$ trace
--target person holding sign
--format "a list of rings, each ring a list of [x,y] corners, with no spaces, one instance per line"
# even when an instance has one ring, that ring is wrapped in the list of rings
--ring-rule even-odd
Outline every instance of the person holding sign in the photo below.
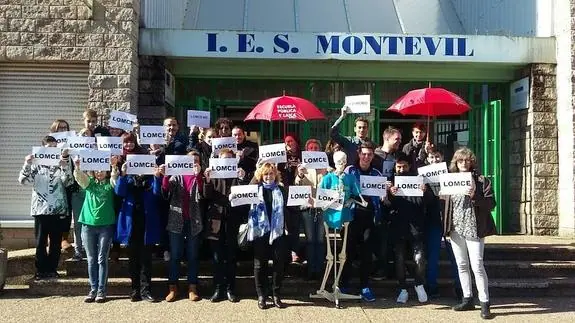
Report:
[[[169,202],[168,222],[166,228],[168,232],[170,253],[168,278],[169,284],[169,292],[165,299],[168,303],[176,300],[178,295],[177,285],[180,271],[180,262],[185,248],[188,268],[187,272],[188,292],[188,298],[194,302],[199,301],[200,297],[197,289],[198,281],[198,269],[199,265],[198,252],[201,241],[201,232],[203,228],[202,212],[203,208],[203,180],[201,173],[200,157],[197,152],[193,151],[187,154],[194,159],[193,175],[164,176],[162,182],[162,194]],[[160,165],[161,174],[165,175],[165,165]]]
[[[111,162],[112,166],[112,172],[104,171],[91,172],[89,175],[84,172],[80,171],[80,159],[75,160],[74,177],[81,188],[85,190],[85,199],[78,222],[82,224],[82,239],[87,256],[88,270],[90,285],[90,290],[84,301],[88,303],[94,302],[101,303],[105,302],[107,297],[108,261],[109,253],[113,237],[116,218],[114,207],[114,188],[118,176],[117,161],[114,157]]]
[[[301,206],[301,217],[303,221],[306,240],[306,248],[308,279],[313,280],[319,279],[325,259],[325,230],[323,224],[323,212],[321,208],[315,207],[313,202],[309,206]],[[316,197],[316,190],[323,177],[326,173],[326,169],[307,169],[301,163],[297,170],[297,175],[294,181],[294,185],[307,186],[311,186],[312,190],[312,196]],[[315,139],[309,139],[305,145],[306,151],[321,151],[321,144],[319,140]]]
[[[469,149],[465,147],[459,149],[455,152],[449,168],[450,172],[471,172],[473,177],[471,189],[464,195],[452,195],[446,197],[445,207],[444,228],[445,235],[449,236],[458,268],[460,281],[463,293],[463,301],[454,307],[454,311],[461,311],[474,310],[470,266],[473,271],[481,307],[481,317],[485,319],[491,318],[488,287],[488,278],[483,264],[484,237],[496,234],[495,225],[491,213],[496,204],[490,180],[478,173],[476,155]]]
[[[426,183],[427,188],[433,195],[430,194],[430,199],[426,205],[425,228],[427,265],[426,274],[426,291],[431,298],[439,296],[437,280],[439,272],[439,263],[441,247],[441,241],[443,236],[442,219],[442,211],[444,208],[444,201],[439,197],[440,183]],[[450,242],[446,241],[446,246],[451,264],[452,274],[454,280],[456,296],[462,294],[457,271],[457,266],[453,257],[453,253]],[[427,155],[427,164],[432,165],[437,165],[443,163],[443,153],[435,148],[432,148]]]
[[[353,218],[349,225],[348,242],[346,247],[349,261],[346,262],[341,279],[341,287],[347,288],[350,280],[353,260],[358,256],[360,260],[360,287],[362,300],[366,302],[375,302],[375,297],[369,286],[369,275],[371,271],[372,263],[372,247],[371,234],[375,224],[381,222],[380,196],[368,196],[362,194],[363,199],[368,202],[366,206],[359,205],[352,205],[351,210]],[[354,176],[359,183],[362,176],[376,176],[381,177],[382,175],[378,170],[371,166],[374,155],[375,145],[370,142],[363,142],[359,147],[358,154],[360,159],[353,165],[349,166],[345,169],[345,173]]]
[[[282,301],[280,291],[284,275],[287,246],[285,231],[285,218],[290,216],[286,207],[287,201],[287,192],[281,183],[281,176],[275,165],[270,163],[265,163],[256,170],[254,180],[258,187],[259,203],[251,205],[248,221],[248,241],[253,241],[254,263],[254,274],[256,290],[258,297],[258,307],[263,310],[267,307],[266,303],[268,296],[266,290],[270,287],[268,281],[268,263],[271,255],[273,259],[272,282],[273,306],[284,309],[285,305]]]
[[[250,181],[245,176],[245,172],[240,167],[236,178],[216,179],[211,177],[212,170],[208,167],[205,171],[204,194],[206,200],[208,225],[206,231],[212,252],[214,265],[214,293],[210,299],[211,302],[217,302],[226,298],[231,302],[238,302],[235,292],[235,285],[237,261],[238,240],[237,238],[240,226],[243,221],[241,214],[241,209],[237,207],[232,208],[228,197],[231,193],[231,187],[246,184]],[[235,155],[233,151],[229,149],[222,149],[219,153],[219,158],[235,159]]]
[[[61,246],[62,251],[68,250],[72,246],[68,240],[69,239],[70,229],[72,222],[72,194],[77,184],[75,183],[67,187],[66,188],[66,194],[68,205],[68,213],[66,218],[63,224],[63,232]],[[61,119],[56,119],[52,124],[49,129],[51,133],[65,133],[70,131],[69,123],[65,120]]]
[[[178,120],[174,117],[169,117],[164,120],[163,125],[165,130],[166,136],[166,145],[161,147],[157,150],[155,154],[157,157],[157,164],[160,165],[165,163],[165,155],[185,155],[187,152],[188,142],[188,138],[184,135],[178,132],[180,128]]]
[[[61,252],[61,245],[63,224],[66,220],[69,206],[67,202],[66,188],[73,184],[73,180],[68,153],[65,148],[59,156],[54,156],[60,159],[58,166],[47,166],[34,164],[34,153],[25,157],[25,162],[19,173],[18,182],[23,185],[32,185],[31,215],[34,219],[34,228],[36,244],[35,263],[36,271],[35,280],[58,277],[57,270]],[[42,139],[42,147],[57,147],[57,140],[53,137],[47,136]],[[45,250],[49,240],[49,251]]]
[[[299,140],[294,134],[290,134],[284,137],[284,141],[287,155],[287,162],[278,164],[278,169],[281,175],[283,186],[288,190],[289,186],[293,185],[296,177],[298,167],[301,163],[301,153]],[[286,218],[286,223],[288,234],[287,238],[288,248],[291,252],[292,262],[297,263],[301,260],[298,255],[301,212],[299,208],[290,206],[290,217]]]
[[[152,257],[154,246],[159,243],[163,230],[161,224],[159,209],[161,194],[161,184],[162,180],[159,168],[157,168],[154,176],[146,175],[127,175],[127,163],[123,163],[122,172],[115,187],[116,195],[121,198],[115,236],[115,240],[121,245],[128,246],[129,268],[132,290],[130,296],[132,302],[143,300],[150,302],[156,301],[151,292]]]
[[[204,133],[203,138],[200,138],[200,131],[198,127],[194,125],[191,126],[189,140],[188,151],[195,150],[199,152],[202,164],[205,169],[209,164],[209,160],[212,156],[212,144],[211,140],[217,137],[215,129],[211,128],[203,129]]]
[[[418,168],[425,165],[428,153],[432,147],[433,149],[433,144],[427,140],[426,135],[426,130],[425,126],[421,123],[415,123],[412,128],[412,133],[413,137],[411,141],[404,145],[402,149],[403,153],[409,156],[410,160],[410,164],[415,168]]]
[[[338,125],[339,125],[351,110],[345,105],[341,110],[341,115],[331,127],[330,138],[341,146],[348,157],[348,165],[354,165],[357,160],[357,152],[360,144],[367,141],[370,141],[368,137],[369,131],[369,121],[364,117],[357,117],[354,122],[355,126],[354,128],[355,136],[343,136],[340,134]]]
[[[397,300],[398,303],[406,303],[408,299],[407,284],[406,285],[405,269],[406,247],[409,245],[413,252],[413,258],[415,265],[415,289],[419,303],[427,303],[428,297],[424,287],[426,265],[424,247],[425,201],[430,199],[429,192],[423,184],[419,187],[424,192],[423,196],[398,196],[400,190],[396,185],[389,188],[388,200],[391,210],[390,232],[394,247],[395,255],[395,271],[399,284],[400,291]],[[408,156],[402,154],[397,157],[395,168],[396,170],[395,177],[402,176],[411,175],[410,168],[410,161]]]

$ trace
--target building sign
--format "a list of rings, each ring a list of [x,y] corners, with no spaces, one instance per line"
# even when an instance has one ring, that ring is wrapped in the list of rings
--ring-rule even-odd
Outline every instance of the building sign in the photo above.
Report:
[[[510,84],[510,108],[511,112],[527,109],[529,106],[529,77],[523,78]]]
[[[140,36],[140,51],[142,55],[149,55],[179,57],[214,57],[237,58],[286,59],[326,59],[359,60],[418,61],[498,62],[521,63],[555,61],[554,42],[553,38],[537,38],[467,35],[395,35],[391,34],[341,33],[263,32],[244,32],[156,29],[142,29]]]

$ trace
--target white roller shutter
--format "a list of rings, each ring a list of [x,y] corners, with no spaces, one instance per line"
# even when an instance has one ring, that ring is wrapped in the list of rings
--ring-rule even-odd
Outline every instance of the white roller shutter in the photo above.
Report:
[[[89,70],[88,65],[68,64],[45,64],[23,63],[21,64],[0,64],[0,134],[1,138],[0,147],[0,220],[17,220],[30,219],[30,210],[31,188],[20,185],[17,181],[18,173],[24,162],[24,157],[31,152],[31,147],[41,145],[41,140],[49,131],[49,127],[55,119],[63,119],[69,122],[71,129],[78,131],[82,126],[82,113],[85,109],[88,99],[88,78]]]

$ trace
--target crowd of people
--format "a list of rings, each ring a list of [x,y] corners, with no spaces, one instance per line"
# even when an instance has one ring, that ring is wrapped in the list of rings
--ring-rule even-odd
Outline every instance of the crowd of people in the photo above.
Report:
[[[393,177],[417,173],[417,167],[443,162],[443,155],[426,136],[425,125],[414,124],[411,140],[401,148],[402,134],[398,129],[389,126],[383,133],[382,144],[379,148],[368,138],[369,121],[361,117],[355,119],[354,136],[344,136],[337,125],[349,112],[343,107],[341,117],[331,129],[330,140],[324,145],[331,167],[324,169],[306,169],[301,157],[303,151],[323,151],[322,143],[317,138],[308,138],[302,146],[296,133],[284,135],[288,162],[276,164],[259,160],[258,144],[247,140],[245,129],[226,118],[217,119],[213,128],[203,129],[191,124],[189,133],[184,134],[176,118],[166,118],[163,124],[166,134],[166,145],[141,145],[137,126],[130,132],[97,124],[98,114],[88,109],[83,113],[84,127],[77,134],[81,136],[113,136],[123,138],[123,154],[111,158],[111,171],[81,172],[79,161],[63,148],[59,166],[35,165],[33,155],[27,155],[19,176],[19,183],[33,185],[31,212],[35,222],[37,280],[56,278],[61,249],[70,247],[69,230],[73,228],[74,251],[73,260],[87,259],[90,289],[85,302],[106,302],[109,257],[122,248],[127,248],[132,286],[131,301],[156,301],[151,290],[152,260],[156,247],[162,246],[167,264],[169,288],[165,301],[172,302],[179,298],[180,263],[184,258],[187,263],[188,298],[193,302],[201,299],[197,288],[200,246],[209,246],[213,261],[214,291],[209,300],[237,302],[235,283],[240,225],[248,223],[248,239],[253,247],[254,280],[260,309],[286,306],[282,299],[281,290],[286,265],[290,262],[307,262],[307,279],[317,281],[324,276],[326,252],[323,210],[312,202],[306,206],[287,206],[287,190],[292,185],[310,185],[313,191],[326,185],[334,166],[333,155],[342,151],[347,157],[346,174],[351,174],[358,187],[360,176],[386,176],[387,193],[385,197],[361,196],[366,203],[351,207],[346,249],[347,257],[339,285],[346,293],[352,291],[353,266],[358,263],[359,293],[363,301],[374,302],[376,298],[370,287],[370,280],[396,278],[399,284],[397,303],[407,303],[409,296],[406,274],[406,258],[414,261],[415,292],[419,302],[427,302],[429,297],[439,297],[438,280],[440,250],[444,244],[451,259],[455,293],[460,300],[453,310],[474,310],[471,274],[473,270],[483,318],[490,318],[487,276],[483,264],[484,237],[496,233],[490,213],[495,203],[490,181],[478,173],[476,156],[467,148],[458,148],[449,164],[449,172],[472,172],[473,187],[463,195],[440,196],[436,186],[428,183],[421,186],[424,196],[399,196]],[[126,156],[131,154],[155,154],[157,166],[153,175],[127,175]],[[259,203],[232,207],[229,198],[233,186],[258,184]],[[193,175],[166,176],[166,155],[188,155],[194,159]],[[213,178],[209,160],[215,158],[236,158],[238,162],[237,178]],[[238,151],[223,149],[213,154],[212,138],[235,137]],[[71,130],[66,120],[56,120],[49,129],[51,133]],[[56,147],[57,139],[48,135],[41,140],[44,147]],[[301,227],[305,236],[305,248],[299,248]],[[271,285],[268,279],[270,258],[273,262]],[[351,195],[362,195],[355,190]]]

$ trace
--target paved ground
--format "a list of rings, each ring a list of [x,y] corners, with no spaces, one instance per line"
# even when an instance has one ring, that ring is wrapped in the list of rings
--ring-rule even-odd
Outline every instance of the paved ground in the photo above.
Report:
[[[402,306],[396,304],[391,300],[380,300],[372,304],[348,303],[345,309],[334,309],[329,303],[320,301],[313,303],[308,300],[285,300],[289,307],[281,310],[273,308],[262,311],[258,309],[255,300],[243,300],[236,304],[225,302],[213,304],[205,299],[195,304],[183,299],[173,303],[132,303],[126,298],[114,298],[103,304],[85,304],[82,297],[55,297],[29,298],[24,290],[9,290],[0,295],[0,321],[4,323],[13,322],[58,322],[71,319],[75,322],[186,322],[195,321],[204,323],[215,322],[345,322],[480,322],[479,310],[468,312],[455,312],[449,307],[454,304],[450,300],[432,302],[432,304],[420,305],[413,300]],[[519,299],[501,299],[493,300],[493,312],[496,316],[493,322],[575,322],[575,300],[565,298],[521,298]]]

